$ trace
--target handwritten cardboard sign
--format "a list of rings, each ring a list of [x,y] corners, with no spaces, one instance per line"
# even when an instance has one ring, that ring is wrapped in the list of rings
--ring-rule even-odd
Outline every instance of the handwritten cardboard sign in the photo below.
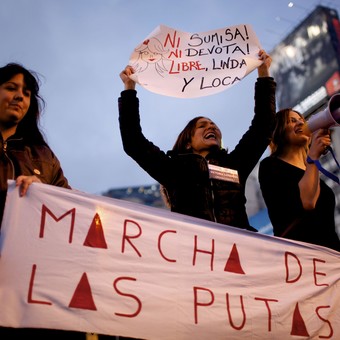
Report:
[[[129,65],[133,66],[135,73],[132,77],[140,85],[153,92],[164,95],[185,98],[190,98],[211,95],[226,90],[238,82],[262,63],[258,59],[258,53],[260,49],[260,44],[250,25],[244,24],[200,33],[186,33],[162,25],[158,27],[135,48],[130,58]]]
[[[9,181],[9,187],[0,241],[0,325],[15,327],[33,327],[63,329],[140,338],[164,340],[219,339],[340,339],[340,253],[330,249],[305,243],[291,241],[222,225],[138,204],[35,183],[31,185],[27,196],[21,198],[13,181]]]

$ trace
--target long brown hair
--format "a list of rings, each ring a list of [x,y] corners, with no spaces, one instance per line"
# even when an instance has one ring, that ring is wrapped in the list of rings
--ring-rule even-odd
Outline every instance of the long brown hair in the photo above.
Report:
[[[192,152],[192,150],[187,148],[187,145],[191,143],[191,139],[194,134],[196,128],[196,124],[198,120],[206,117],[200,116],[199,116],[190,120],[178,136],[176,141],[172,149],[173,152],[177,154],[190,153]]]
[[[172,149],[172,150],[175,154],[179,154],[192,153],[192,149],[187,147],[191,142],[191,139],[194,134],[196,127],[197,121],[202,118],[206,118],[202,116],[197,116],[189,121],[182,131],[180,133],[178,136],[176,141]],[[160,192],[164,202],[167,207],[169,208],[171,207],[171,203],[169,195],[166,189],[163,185],[160,185]]]
[[[288,126],[290,120],[289,117],[290,112],[292,111],[298,114],[304,120],[305,120],[304,116],[299,112],[290,108],[286,108],[281,110],[276,113],[276,120],[275,125],[272,136],[269,146],[271,151],[271,156],[280,156],[283,152],[284,149],[286,145],[286,132],[287,124]]]

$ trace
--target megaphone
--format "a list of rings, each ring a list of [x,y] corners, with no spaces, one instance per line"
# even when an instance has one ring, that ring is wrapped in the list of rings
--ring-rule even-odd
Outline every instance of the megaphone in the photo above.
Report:
[[[308,132],[312,133],[320,128],[325,129],[336,126],[340,126],[340,94],[334,94],[330,99],[327,106],[324,110],[317,113],[313,115],[307,120],[306,125]]]

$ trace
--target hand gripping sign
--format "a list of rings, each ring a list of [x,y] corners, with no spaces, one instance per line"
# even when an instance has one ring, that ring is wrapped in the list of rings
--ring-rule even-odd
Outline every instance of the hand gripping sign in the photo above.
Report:
[[[131,78],[148,90],[163,95],[185,98],[192,98],[215,94],[225,90],[237,83],[261,64],[258,58],[258,53],[261,48],[258,40],[251,26],[243,24],[201,33],[187,33],[160,25],[136,47],[130,57],[129,65],[133,67],[135,71]]]

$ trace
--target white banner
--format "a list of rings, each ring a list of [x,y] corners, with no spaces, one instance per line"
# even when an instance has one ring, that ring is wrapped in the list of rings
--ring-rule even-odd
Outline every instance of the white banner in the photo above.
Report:
[[[229,227],[151,207],[124,201],[36,183],[30,186],[27,197],[20,197],[14,181],[10,181],[0,241],[0,325],[15,327],[33,327],[63,329],[157,340],[206,339],[340,339],[340,253],[324,247],[291,241]]]
[[[211,95],[223,91],[237,83],[244,77],[260,65],[262,63],[258,59],[258,53],[261,47],[259,42],[250,25],[244,24],[200,33],[186,33],[163,25],[159,26],[135,48],[130,57],[129,65],[135,69],[135,74],[130,77],[148,90],[159,94],[176,97],[191,98]]]

